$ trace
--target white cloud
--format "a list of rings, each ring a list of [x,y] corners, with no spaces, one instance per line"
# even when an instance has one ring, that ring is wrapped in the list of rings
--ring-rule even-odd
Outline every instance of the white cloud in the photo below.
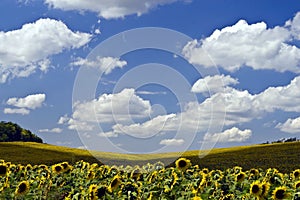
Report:
[[[286,122],[282,124],[282,123],[277,124],[276,128],[277,128],[284,132],[291,133],[300,133],[300,117],[293,119],[289,118]]]
[[[300,40],[300,12],[298,12],[293,19],[286,22],[286,26],[290,28],[293,35],[296,39]]]
[[[76,10],[81,12],[88,11],[94,12],[98,13],[98,16],[107,19],[118,18],[122,18],[128,15],[135,14],[139,16],[158,6],[172,3],[181,0],[157,0],[153,1],[149,0],[140,0],[136,1],[128,0],[101,0],[103,1],[95,0],[80,1],[78,0],[45,0],[45,3],[54,8],[65,10]]]
[[[239,128],[234,127],[233,128],[223,131],[225,132],[217,133],[207,133],[205,134],[204,139],[205,141],[216,142],[243,142],[247,140],[251,137],[252,133],[252,131],[248,129],[242,130],[237,129]]]
[[[43,129],[37,130],[41,133],[61,133],[63,130],[60,128],[54,128],[52,129]]]
[[[164,139],[160,141],[161,146],[162,145],[171,146],[179,146],[183,144],[184,142],[184,140],[182,139]]]
[[[195,102],[191,102],[185,106],[184,110],[180,113],[158,116],[142,123],[135,123],[127,125],[117,124],[111,128],[114,134],[127,134],[136,137],[143,138],[150,137],[156,134],[161,133],[179,131],[187,133],[200,132],[204,133],[211,124],[223,126],[231,126],[241,124],[263,116],[267,112],[273,112],[277,109],[290,112],[300,112],[300,96],[299,92],[300,86],[300,77],[296,77],[291,83],[286,86],[282,86],[273,88],[267,88],[264,92],[254,95],[249,93],[247,90],[241,91],[228,87],[223,92],[219,92],[206,99],[202,103]]]
[[[4,111],[5,114],[17,114],[28,115],[30,112],[30,110],[23,108],[15,109],[17,108],[11,109],[13,108],[5,108]]]
[[[78,58],[72,63],[70,64],[73,66],[77,66],[82,67],[80,66],[89,67],[97,68],[106,74],[107,74],[111,73],[113,69],[118,68],[122,68],[127,65],[127,62],[125,61],[120,60],[119,58],[107,57],[102,57],[98,56],[95,61],[87,60],[89,59]]]
[[[295,46],[289,44],[293,39],[293,33],[298,32],[298,22],[299,15],[298,13],[293,22],[297,24],[291,27],[294,27],[293,31],[286,27],[277,26],[273,28],[267,28],[266,23],[262,22],[249,25],[245,20],[241,20],[234,25],[226,27],[220,30],[216,30],[208,37],[198,41],[196,40],[190,42],[183,48],[183,53],[190,63],[195,64],[203,65],[207,67],[214,67],[208,57],[204,57],[202,51],[208,52],[208,53],[215,64],[223,68],[228,71],[235,71],[245,65],[257,70],[260,69],[272,69],[280,72],[289,71],[299,73],[300,71],[300,49]]]
[[[136,95],[134,89],[125,89],[120,92],[113,94],[103,94],[97,99],[91,101],[79,103],[76,104],[73,109],[74,111],[71,118],[69,119],[65,116],[59,119],[60,124],[67,122],[69,129],[76,129],[85,130],[87,127],[90,131],[93,127],[92,124],[97,123],[114,123],[112,122],[121,123],[128,123],[135,119],[140,119],[144,118],[149,117],[152,111],[150,103],[148,100],[145,100]]]
[[[192,87],[191,91],[195,93],[208,93],[213,94],[215,93],[224,91],[224,88],[230,85],[234,85],[239,83],[238,80],[231,77],[229,75],[225,76],[222,74],[223,75],[207,76],[205,77],[196,81]]]
[[[46,72],[50,65],[49,57],[55,54],[61,53],[65,50],[79,48],[87,44],[91,40],[91,35],[86,33],[74,32],[67,27],[62,21],[47,18],[45,19],[40,19],[35,22],[26,24],[19,29],[6,32],[0,31],[0,68],[1,66],[0,75],[0,82],[4,84],[8,79],[18,77],[27,77],[38,70]]]
[[[8,104],[6,105],[14,106],[20,108],[35,109],[41,107],[46,98],[46,95],[44,94],[31,94],[33,95],[29,95],[23,98],[19,98],[13,97],[15,98],[9,98],[6,103]]]
[[[159,91],[155,92],[149,91],[136,91],[136,94],[149,95],[166,95],[167,93],[168,92]]]

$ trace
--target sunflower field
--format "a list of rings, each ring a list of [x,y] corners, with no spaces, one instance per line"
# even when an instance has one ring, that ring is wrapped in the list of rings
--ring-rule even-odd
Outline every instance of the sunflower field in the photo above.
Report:
[[[69,200],[73,199],[77,200],[86,199],[94,200],[99,199],[105,199],[110,200],[121,199],[136,200],[134,199],[146,200],[159,199],[163,200],[180,199],[184,200],[189,199],[197,200],[206,199],[227,199],[262,200],[273,199],[277,200],[284,199],[296,199],[300,200],[300,169],[296,169],[288,173],[281,173],[273,167],[266,170],[253,168],[245,171],[240,167],[236,166],[222,171],[217,169],[213,170],[203,169],[191,164],[190,160],[183,158],[179,158],[175,163],[175,167],[164,167],[163,163],[159,162],[142,166],[113,166],[93,164],[83,161],[79,161],[71,165],[67,162],[58,163],[50,166],[44,165],[29,165],[13,164],[0,159],[0,199],[51,199],[55,200],[64,199]]]

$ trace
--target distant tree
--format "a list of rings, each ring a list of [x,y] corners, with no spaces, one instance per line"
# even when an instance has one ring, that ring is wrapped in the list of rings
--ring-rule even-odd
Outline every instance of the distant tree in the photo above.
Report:
[[[0,124],[0,142],[22,141],[29,142],[34,142],[43,143],[42,139],[37,136],[30,131],[22,128],[17,124],[11,122],[7,122],[1,121]]]

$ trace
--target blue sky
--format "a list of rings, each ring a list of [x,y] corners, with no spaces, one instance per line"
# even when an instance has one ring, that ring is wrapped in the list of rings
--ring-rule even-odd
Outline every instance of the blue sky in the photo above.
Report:
[[[292,0],[243,1],[223,0],[204,1],[180,0],[139,1],[121,0],[106,1],[98,0],[79,1],[67,0],[2,0],[0,4],[0,116],[2,121],[13,121],[30,130],[43,139],[45,143],[81,148],[128,153],[144,153],[187,150],[255,144],[290,137],[300,137],[300,3]]]

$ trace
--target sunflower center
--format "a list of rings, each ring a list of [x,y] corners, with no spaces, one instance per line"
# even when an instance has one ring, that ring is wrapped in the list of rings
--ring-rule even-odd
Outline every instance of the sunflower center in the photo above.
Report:
[[[186,161],[182,160],[180,160],[178,164],[179,167],[182,168],[186,167],[187,164]]]
[[[22,193],[26,191],[27,187],[28,186],[24,183],[21,183],[18,188],[19,193]]]
[[[259,186],[257,185],[253,185],[252,187],[252,191],[251,189],[252,193],[254,193],[255,194],[259,192]]]
[[[97,194],[97,195],[99,198],[104,197],[106,190],[106,188],[104,187],[100,187],[99,189],[98,187]]]
[[[62,167],[58,165],[59,166],[55,166],[55,170],[56,172],[60,172],[62,169]]]
[[[6,166],[2,165],[0,167],[0,175],[2,175],[6,174],[7,170]]]
[[[297,177],[299,176],[299,172],[297,170],[295,173],[294,171],[294,176]]]
[[[285,191],[281,189],[277,191],[275,195],[277,199],[283,199],[284,197],[284,193]]]
[[[111,187],[113,187],[117,186],[118,182],[118,179],[114,179],[111,184]]]

